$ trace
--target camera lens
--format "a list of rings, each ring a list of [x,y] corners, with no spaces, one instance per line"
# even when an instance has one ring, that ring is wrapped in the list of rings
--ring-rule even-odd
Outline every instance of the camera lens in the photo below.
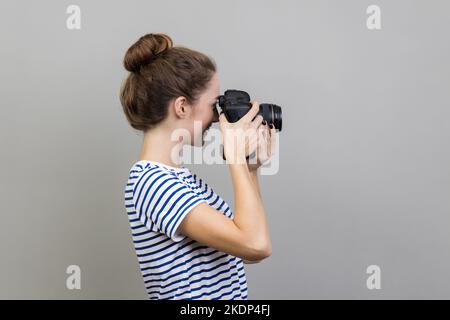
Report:
[[[274,127],[280,131],[281,131],[282,127],[282,112],[281,107],[276,105],[272,105],[273,109],[273,123]]]
[[[265,104],[260,104],[260,110],[259,114],[263,115],[263,119],[267,121],[268,123],[273,125],[277,130],[281,131],[282,125],[282,114],[281,107],[277,105],[273,104],[267,104],[263,103]]]

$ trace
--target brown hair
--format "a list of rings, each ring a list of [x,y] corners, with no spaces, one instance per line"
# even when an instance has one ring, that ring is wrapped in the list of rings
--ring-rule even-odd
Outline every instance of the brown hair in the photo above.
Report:
[[[124,68],[130,72],[121,87],[120,98],[123,109],[128,121],[133,128],[144,131],[153,127],[166,118],[168,111],[168,105],[171,100],[180,96],[184,96],[189,104],[195,104],[201,92],[204,91],[216,70],[216,65],[214,61],[204,54],[181,46],[174,46],[171,38],[165,34],[150,34],[141,37],[127,50],[123,62]]]

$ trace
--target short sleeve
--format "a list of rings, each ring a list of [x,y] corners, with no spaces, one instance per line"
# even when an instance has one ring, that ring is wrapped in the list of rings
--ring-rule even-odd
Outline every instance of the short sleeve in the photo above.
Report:
[[[176,242],[183,240],[185,236],[179,233],[177,230],[184,217],[196,206],[202,202],[207,202],[204,198],[199,195],[174,173],[158,167],[154,167],[150,169],[145,170],[137,182],[134,191],[133,197],[136,213],[141,221],[148,229],[163,233]]]

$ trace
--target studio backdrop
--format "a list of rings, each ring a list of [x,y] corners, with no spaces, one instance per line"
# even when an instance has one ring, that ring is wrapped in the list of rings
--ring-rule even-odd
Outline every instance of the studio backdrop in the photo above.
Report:
[[[126,49],[144,33],[167,33],[175,43],[200,51],[216,60],[222,92],[227,89],[246,90],[258,102],[275,103],[283,107],[283,130],[279,133],[278,169],[260,177],[272,243],[272,255],[260,263],[246,265],[249,299],[450,299],[450,143],[450,44],[448,40],[450,4],[446,1],[388,1],[384,0],[306,1],[245,0],[215,1],[198,0],[188,1],[8,1],[0,2],[0,142],[1,212],[0,235],[0,299],[146,299],[122,197],[130,166],[138,160],[143,136],[128,125],[119,102],[119,89],[127,73],[122,64]],[[232,205],[233,191],[226,164],[189,165]],[[70,286],[70,277],[77,273],[81,278],[79,289]]]

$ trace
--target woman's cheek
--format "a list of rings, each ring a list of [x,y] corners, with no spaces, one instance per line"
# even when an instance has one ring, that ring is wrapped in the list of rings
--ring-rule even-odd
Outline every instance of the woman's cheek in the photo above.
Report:
[[[197,127],[193,129],[191,136],[191,145],[196,146],[201,146],[202,144],[203,136],[201,127],[197,126]]]

